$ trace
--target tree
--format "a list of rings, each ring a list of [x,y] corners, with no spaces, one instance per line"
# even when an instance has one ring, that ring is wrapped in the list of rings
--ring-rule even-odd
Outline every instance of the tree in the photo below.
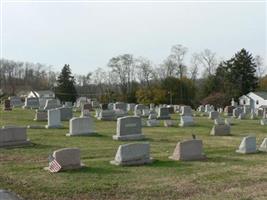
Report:
[[[62,102],[70,101],[71,102],[75,102],[77,97],[77,92],[75,88],[75,81],[74,76],[72,76],[71,70],[69,65],[65,64],[62,70],[57,79],[57,85],[55,89],[55,93],[56,97],[57,98]]]
[[[207,74],[208,76],[213,75],[215,74],[217,65],[216,53],[215,53],[208,49],[205,49],[205,50],[201,52],[198,56],[198,58],[200,62],[204,68],[205,70],[204,74]]]

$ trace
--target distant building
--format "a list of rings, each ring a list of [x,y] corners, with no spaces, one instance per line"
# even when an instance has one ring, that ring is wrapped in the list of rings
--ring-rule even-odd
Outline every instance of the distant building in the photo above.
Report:
[[[28,97],[33,97],[41,99],[50,99],[55,98],[55,93],[53,91],[47,90],[42,90],[40,91],[32,91],[29,93],[27,97],[30,98]]]
[[[239,98],[239,105],[244,105],[249,106],[253,109],[257,109],[261,107],[267,106],[267,92],[251,92],[247,94],[240,97]]]

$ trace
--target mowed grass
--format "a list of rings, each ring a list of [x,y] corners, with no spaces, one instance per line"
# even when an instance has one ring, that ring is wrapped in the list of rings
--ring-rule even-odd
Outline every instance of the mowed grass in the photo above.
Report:
[[[24,198],[33,200],[42,199],[68,200],[99,199],[201,199],[219,200],[232,199],[241,199],[245,200],[256,199],[267,199],[267,153],[261,153],[246,155],[240,155],[235,152],[243,137],[249,134],[256,135],[258,147],[267,133],[267,126],[259,126],[259,120],[235,120],[231,130],[233,136],[217,137],[208,135],[214,123],[206,117],[195,117],[196,126],[184,128],[178,127],[163,127],[163,121],[160,127],[144,127],[142,130],[151,146],[151,155],[156,161],[152,164],[144,166],[120,167],[111,165],[109,161],[114,159],[118,146],[127,142],[113,141],[112,137],[116,132],[116,122],[95,121],[98,135],[89,137],[66,137],[65,135],[68,131],[68,122],[64,122],[64,129],[28,129],[27,134],[33,145],[19,148],[0,148],[0,188],[12,190]],[[86,167],[80,170],[74,170],[51,174],[42,169],[48,165],[48,155],[57,149],[65,147],[77,147],[81,149],[81,158]],[[203,140],[205,153],[209,159],[202,161],[189,161],[185,162],[169,160],[168,156],[172,154],[177,142],[186,139],[190,139],[192,134]],[[46,122],[33,122],[34,110],[13,109],[13,111],[0,113],[0,125],[44,125]],[[178,115],[173,115],[172,119],[179,119]]]

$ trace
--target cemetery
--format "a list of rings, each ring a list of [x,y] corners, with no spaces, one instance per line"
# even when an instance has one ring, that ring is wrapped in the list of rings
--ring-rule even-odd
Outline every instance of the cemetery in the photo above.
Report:
[[[153,188],[159,188],[165,197],[181,199],[186,197],[193,187],[203,199],[214,196],[213,190],[220,191],[215,195],[220,200],[220,196],[232,198],[237,193],[244,196],[253,191],[255,180],[260,183],[265,180],[261,178],[267,172],[265,167],[266,163],[267,141],[266,136],[267,126],[261,126],[259,116],[255,121],[249,118],[242,120],[231,118],[231,125],[226,125],[224,121],[225,114],[221,113],[214,121],[205,116],[192,117],[193,113],[200,113],[192,109],[188,112],[182,109],[169,115],[170,119],[155,119],[158,123],[156,127],[142,126],[140,117],[134,116],[134,113],[111,121],[99,120],[95,117],[94,111],[90,111],[90,117],[80,117],[82,111],[72,111],[73,118],[61,122],[59,109],[50,109],[56,113],[51,122],[51,129],[40,128],[50,123],[49,119],[34,121],[35,110],[15,107],[10,111],[2,111],[0,125],[4,127],[0,131],[0,171],[6,171],[1,176],[0,186],[10,188],[21,196],[31,199],[42,199],[48,196],[53,199],[78,199],[89,193],[98,199],[105,199],[106,194],[115,199],[134,197],[135,199],[147,197],[153,198],[159,193]],[[50,154],[62,166],[58,173],[54,173],[53,178],[48,170],[47,158]],[[210,132],[213,127],[227,126],[231,127],[231,134],[222,130],[214,130],[222,137],[211,137]],[[191,117],[194,121],[194,126],[179,127],[179,121],[184,117]],[[248,190],[242,194],[235,190],[226,195],[224,191],[230,188],[236,188],[241,191],[244,187]],[[12,128],[12,137],[17,137],[17,139],[8,138],[2,134]],[[17,128],[13,126],[23,127],[32,124],[40,126],[35,129]],[[78,135],[91,137],[66,137],[66,133],[71,136]],[[236,186],[236,184],[246,181],[243,186]],[[57,130],[55,124],[60,124],[61,128]],[[22,182],[33,183],[30,187]],[[198,183],[193,182],[197,175]],[[16,135],[19,129],[22,134]],[[196,197],[192,192],[192,200]],[[149,121],[148,117],[141,119]],[[178,183],[179,189],[174,189]],[[48,109],[48,118],[51,114]],[[212,183],[213,189],[209,188]],[[206,192],[197,191],[201,189]]]

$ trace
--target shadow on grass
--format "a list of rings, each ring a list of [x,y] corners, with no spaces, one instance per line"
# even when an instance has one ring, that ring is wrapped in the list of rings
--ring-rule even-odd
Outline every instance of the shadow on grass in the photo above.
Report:
[[[62,172],[69,173],[76,174],[74,173],[96,174],[116,174],[127,173],[127,171],[121,169],[124,169],[119,167],[115,169],[113,168],[105,168],[93,167],[85,166],[80,169],[71,170],[64,171]]]
[[[147,165],[150,166],[155,167],[170,168],[176,168],[187,167],[192,166],[191,162],[193,161],[183,161],[167,160],[154,160],[154,161],[151,165]]]

